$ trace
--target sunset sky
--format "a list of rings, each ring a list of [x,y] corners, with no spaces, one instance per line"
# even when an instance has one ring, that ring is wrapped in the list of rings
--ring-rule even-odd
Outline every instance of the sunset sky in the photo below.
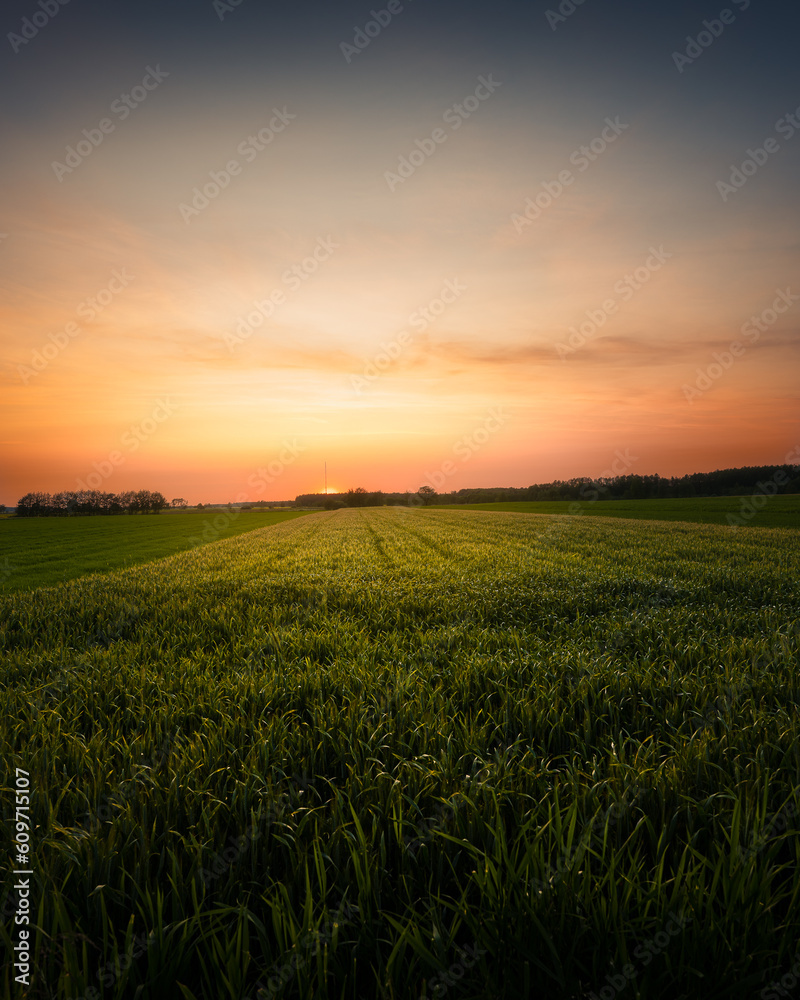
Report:
[[[14,0],[4,5],[0,69],[2,91],[0,501],[11,506],[24,492],[77,489],[80,481],[113,492],[147,487],[193,503],[288,498],[322,489],[325,461],[330,489],[414,490],[430,479],[442,492],[469,486],[520,486],[607,471],[618,453],[628,456],[631,473],[674,475],[734,466],[779,463],[800,443],[800,71],[797,9],[776,0],[657,4],[593,0],[549,2],[401,0],[390,3],[128,2]]]

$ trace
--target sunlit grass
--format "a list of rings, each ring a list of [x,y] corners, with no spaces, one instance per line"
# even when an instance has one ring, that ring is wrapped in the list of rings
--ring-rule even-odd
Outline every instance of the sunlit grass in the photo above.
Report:
[[[263,526],[302,516],[301,512],[244,512],[211,509],[204,511],[172,511],[156,515],[122,515],[74,517],[20,518],[5,519],[0,526],[0,592],[53,585],[93,573],[105,573],[122,567],[138,565],[191,548],[198,544],[236,536]]]
[[[795,532],[425,510],[376,509],[316,514],[129,570],[0,599],[2,759],[30,770],[35,790],[38,991],[31,996],[189,998],[268,996],[327,998],[503,997],[584,998],[631,965],[622,998],[749,997],[791,966],[798,942],[800,737],[798,676],[800,536]],[[679,934],[666,933],[672,913],[686,921]],[[2,849],[10,857],[11,830],[4,827]]]

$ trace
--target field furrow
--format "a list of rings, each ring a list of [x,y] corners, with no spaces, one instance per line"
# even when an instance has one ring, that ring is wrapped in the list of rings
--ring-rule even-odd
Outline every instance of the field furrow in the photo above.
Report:
[[[312,514],[131,568],[0,598],[0,738],[7,762],[30,771],[35,819],[36,961],[54,996],[120,998],[196,997],[413,998],[436,995],[454,967],[453,997],[541,997],[584,1000],[621,975],[629,997],[750,997],[791,964],[800,934],[800,718],[800,533],[785,529],[735,531],[723,526],[379,508]],[[5,825],[3,847],[9,857],[12,829]]]

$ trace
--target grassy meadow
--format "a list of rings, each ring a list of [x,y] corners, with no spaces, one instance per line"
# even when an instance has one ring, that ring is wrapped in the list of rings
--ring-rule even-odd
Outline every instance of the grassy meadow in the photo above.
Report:
[[[5,518],[0,521],[0,592],[53,585],[93,573],[104,573],[115,569],[142,564],[211,541],[234,537],[261,527],[301,516],[300,512],[245,512],[213,509],[201,511],[171,511],[156,515],[127,515],[33,518]]]
[[[279,997],[309,1000],[400,1000],[448,996],[451,1000],[757,998],[792,968],[800,939],[800,681],[800,532],[785,529],[733,530],[725,526],[427,509],[376,508],[312,514],[137,566],[0,597],[0,745],[8,770],[3,791],[8,815],[16,766],[31,772],[35,983],[27,995],[35,998],[233,1000]],[[4,944],[11,948],[14,895],[8,887],[2,901]],[[13,856],[11,826],[3,825],[3,857]],[[38,523],[43,532],[70,529],[64,522]],[[0,989],[14,996],[9,963]]]
[[[583,515],[635,519],[685,521],[689,522],[728,525],[727,514],[742,517],[742,527],[767,527],[800,528],[800,494],[770,496],[758,495],[754,505],[752,497],[715,497],[632,500],[562,501],[519,501],[466,505],[446,505],[446,509],[461,509],[578,516]],[[743,504],[746,515],[742,515]]]

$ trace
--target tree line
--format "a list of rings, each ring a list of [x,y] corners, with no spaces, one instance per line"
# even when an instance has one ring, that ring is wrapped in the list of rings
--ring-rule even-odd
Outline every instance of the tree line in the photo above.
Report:
[[[604,500],[657,499],[750,495],[756,491],[759,484],[771,480],[779,471],[785,474],[786,484],[775,488],[778,493],[800,493],[800,477],[795,466],[784,465],[745,467],[690,474],[679,477],[663,477],[659,475],[625,475],[598,478],[582,477],[522,487],[467,488],[439,494],[428,484],[414,493],[404,492],[399,493],[369,492],[361,487],[339,494],[301,494],[294,501],[299,506],[348,507],[389,505],[468,504],[522,501],[583,500],[590,498]]]
[[[471,504],[521,501],[572,500],[662,499],[753,494],[760,484],[774,479],[778,472],[784,473],[775,491],[779,493],[800,493],[800,479],[796,466],[784,465],[746,467],[685,475],[681,477],[663,477],[657,474],[591,478],[583,477],[521,487],[465,488],[447,493],[438,493],[428,484],[413,492],[369,491],[362,487],[352,488],[340,494],[300,494],[295,499],[295,506],[332,509],[343,507],[363,507],[389,505]],[[158,513],[170,505],[161,493],[147,490],[129,491],[117,494],[92,491],[66,491],[55,494],[30,492],[17,502],[16,515],[22,517],[62,516],[95,514]],[[186,500],[176,498],[171,506],[186,508]],[[250,505],[254,507],[270,506],[266,500]]]
[[[333,509],[347,507],[363,507],[404,504],[420,504],[420,498],[418,493],[385,493],[379,490],[371,492],[362,487],[348,489],[345,493],[333,494],[302,494],[297,496],[294,502],[296,506],[307,507],[318,506],[327,509]]]
[[[756,491],[759,484],[771,480],[779,470],[786,475],[786,485],[779,487],[776,492],[787,493],[800,492],[800,479],[794,466],[785,464],[772,466],[746,467],[690,474],[679,477],[663,477],[659,475],[624,475],[598,478],[582,477],[519,488],[481,488],[465,489],[439,496],[438,502],[457,503],[503,502],[526,500],[581,500],[594,490],[599,500],[658,499],[748,495]]]
[[[128,491],[117,494],[93,491],[66,491],[54,494],[39,492],[28,493],[17,502],[16,513],[17,517],[69,516],[76,515],[158,513],[170,505],[160,492],[146,490]]]

